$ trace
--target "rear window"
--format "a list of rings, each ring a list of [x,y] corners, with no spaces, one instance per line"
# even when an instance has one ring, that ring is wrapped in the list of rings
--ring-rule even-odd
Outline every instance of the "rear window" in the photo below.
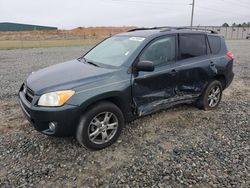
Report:
[[[180,38],[180,53],[181,59],[185,59],[195,57],[202,56],[207,54],[207,50],[206,41],[205,35],[199,34],[181,34],[179,40]]]
[[[209,36],[208,34],[208,40],[210,45],[211,53],[214,54],[218,54],[220,52],[221,46],[221,38],[216,36]]]

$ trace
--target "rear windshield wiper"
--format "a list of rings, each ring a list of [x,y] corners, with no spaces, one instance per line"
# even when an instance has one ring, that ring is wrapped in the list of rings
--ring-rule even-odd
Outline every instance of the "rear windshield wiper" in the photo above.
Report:
[[[97,64],[90,61],[83,57],[77,59],[80,61],[84,61],[82,62],[87,63],[97,67],[99,67],[99,65],[97,65]]]

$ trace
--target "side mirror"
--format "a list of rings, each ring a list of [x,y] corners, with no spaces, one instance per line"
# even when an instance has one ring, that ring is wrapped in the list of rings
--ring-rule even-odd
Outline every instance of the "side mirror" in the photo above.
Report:
[[[137,71],[141,71],[150,72],[154,71],[154,67],[155,69],[154,64],[154,63],[150,61],[141,61],[137,63],[136,68]]]

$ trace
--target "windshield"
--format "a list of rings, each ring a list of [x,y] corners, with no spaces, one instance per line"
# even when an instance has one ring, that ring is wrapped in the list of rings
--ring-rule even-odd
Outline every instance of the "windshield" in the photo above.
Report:
[[[83,57],[88,61],[113,66],[121,66],[129,57],[139,46],[143,41],[145,38],[138,37],[124,36],[115,36],[105,40],[94,48]]]

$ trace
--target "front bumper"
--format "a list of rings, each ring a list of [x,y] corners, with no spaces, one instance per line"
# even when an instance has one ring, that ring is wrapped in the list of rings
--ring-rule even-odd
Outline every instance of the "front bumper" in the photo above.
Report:
[[[20,105],[25,116],[28,120],[34,127],[36,130],[44,134],[54,136],[73,136],[75,133],[78,122],[80,118],[80,115],[78,106],[74,106],[72,105],[66,104],[60,107],[40,107],[34,104],[29,102],[25,97],[25,94],[21,91],[20,90],[18,95]],[[51,131],[49,128],[49,123],[53,121],[57,125],[55,130]]]

